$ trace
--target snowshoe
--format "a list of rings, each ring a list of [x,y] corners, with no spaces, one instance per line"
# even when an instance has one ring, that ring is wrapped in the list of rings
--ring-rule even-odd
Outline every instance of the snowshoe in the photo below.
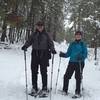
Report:
[[[37,96],[39,92],[39,91],[32,88],[31,93],[28,94],[31,96],[37,97]]]
[[[76,94],[71,97],[74,99],[76,99],[81,97],[81,94]]]
[[[70,94],[69,93],[63,90],[58,90],[59,93],[66,96],[66,95]]]
[[[43,98],[48,97],[49,91],[47,90],[41,90],[39,94],[38,93],[39,97],[39,98]]]

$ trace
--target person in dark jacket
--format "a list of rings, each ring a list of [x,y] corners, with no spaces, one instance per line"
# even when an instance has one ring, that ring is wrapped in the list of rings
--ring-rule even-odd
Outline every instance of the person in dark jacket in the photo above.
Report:
[[[66,53],[60,52],[59,56],[62,57],[66,57],[64,58],[70,57],[69,63],[65,73],[64,76],[63,89],[63,93],[68,94],[68,92],[69,78],[70,80],[75,70],[76,87],[75,94],[76,96],[80,96],[81,94],[81,88],[80,90],[81,86],[81,82],[83,69],[85,64],[85,60],[87,56],[87,49],[86,45],[82,40],[82,33],[81,31],[77,31],[75,34],[75,41],[74,41],[71,43],[70,44]]]
[[[31,95],[33,95],[38,92],[38,87],[37,83],[38,75],[38,69],[40,65],[40,70],[42,78],[42,89],[43,91],[47,91],[47,66],[49,66],[49,61],[51,54],[52,52],[52,54],[56,54],[55,47],[54,49],[54,44],[51,38],[50,39],[50,35],[45,31],[44,23],[40,21],[38,23],[37,21],[36,28],[36,29],[34,33],[32,33],[32,34],[26,42],[22,48],[22,50],[25,50],[26,51],[28,47],[32,45],[31,61],[31,65],[32,79],[32,88]]]

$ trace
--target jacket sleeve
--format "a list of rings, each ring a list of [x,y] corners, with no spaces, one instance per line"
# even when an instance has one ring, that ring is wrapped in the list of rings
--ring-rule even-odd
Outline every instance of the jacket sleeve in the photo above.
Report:
[[[53,40],[50,35],[51,34],[47,33],[48,37],[48,46],[51,51],[55,49],[54,46]]]
[[[66,59],[68,57],[70,57],[72,49],[72,43],[71,43],[68,48],[67,52],[65,54]]]
[[[25,45],[27,48],[32,45],[33,39],[33,32],[29,37],[29,38],[25,43]]]

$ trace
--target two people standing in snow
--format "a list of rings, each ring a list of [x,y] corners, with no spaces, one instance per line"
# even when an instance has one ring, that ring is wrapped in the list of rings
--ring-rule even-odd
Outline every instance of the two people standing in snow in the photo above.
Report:
[[[33,32],[22,48],[22,50],[26,51],[28,47],[32,45],[31,61],[31,68],[32,82],[32,86],[31,95],[33,95],[38,92],[38,86],[37,82],[38,76],[38,71],[40,65],[40,70],[42,78],[42,90],[43,92],[47,92],[47,80],[48,82],[47,73],[47,66],[49,66],[49,61],[51,54],[52,52],[52,54],[56,54],[55,47],[54,49],[54,44],[50,36],[45,30],[44,23],[40,21],[38,23],[37,21],[36,28],[35,32]]]
[[[71,43],[70,44],[66,53],[60,52],[59,56],[62,57],[66,58],[69,57],[70,57],[70,59],[68,65],[68,66],[64,75],[63,86],[63,93],[67,95],[68,93],[68,89],[69,81],[71,78],[75,70],[76,87],[75,94],[76,98],[77,97],[81,96],[81,84],[83,69],[85,64],[85,60],[87,56],[87,48],[85,44],[82,40],[82,34],[83,36],[82,32],[78,31],[75,33],[75,41],[74,41]]]
[[[37,85],[38,72],[39,64],[40,66],[40,70],[42,78],[42,92],[47,91],[47,80],[48,82],[47,73],[47,66],[49,66],[49,61],[51,53],[54,54],[56,54],[56,50],[55,50],[53,41],[52,40],[48,34],[45,30],[44,24],[42,22],[38,22],[36,25],[36,31],[31,35],[22,48],[22,50],[26,51],[28,47],[32,45],[31,64],[32,81],[32,89],[31,94],[37,93],[38,91],[38,83]],[[70,57],[69,63],[65,73],[64,75],[63,88],[63,92],[66,94],[68,94],[68,89],[69,81],[71,78],[75,70],[76,87],[75,94],[79,96],[80,96],[81,90],[81,86],[82,74],[85,63],[85,59],[87,56],[87,48],[85,44],[82,40],[82,32],[78,31],[75,34],[75,41],[71,42],[66,53],[60,52],[59,56],[65,58]]]

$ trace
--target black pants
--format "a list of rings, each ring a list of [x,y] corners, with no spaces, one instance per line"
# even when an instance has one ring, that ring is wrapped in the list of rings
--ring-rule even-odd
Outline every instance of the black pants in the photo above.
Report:
[[[69,62],[68,66],[64,75],[63,89],[64,91],[68,92],[69,78],[70,80],[72,76],[75,70],[75,72],[76,86],[76,88],[75,93],[80,94],[80,88],[82,76],[84,66],[84,62],[79,62],[81,63],[77,62]]]
[[[47,67],[45,66],[40,66],[40,70],[42,79],[42,89],[47,89]],[[34,66],[34,69],[31,70],[32,74],[32,84],[33,88],[37,90],[38,88],[37,84],[38,76],[38,70],[39,66]]]
[[[33,50],[32,52],[31,65],[31,71],[32,75],[31,73],[32,77],[32,84],[33,88],[37,90],[38,88],[37,82],[38,80],[38,70],[40,66],[40,71],[42,79],[42,89],[47,89],[47,68],[49,61],[48,63],[48,59],[47,52],[43,50],[37,51],[38,50]]]

